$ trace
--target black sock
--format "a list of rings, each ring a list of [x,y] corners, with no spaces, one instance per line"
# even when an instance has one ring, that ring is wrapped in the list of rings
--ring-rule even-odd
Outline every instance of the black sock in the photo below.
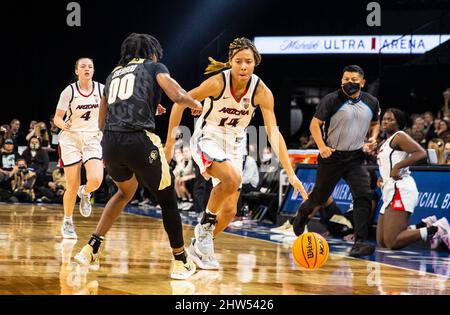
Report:
[[[178,253],[173,253],[174,259],[177,260],[181,261],[185,264],[187,262],[186,258],[186,254],[184,250]]]
[[[201,222],[202,226],[204,224],[208,224],[216,225],[217,221],[216,219],[217,215],[205,212],[202,218]]]
[[[421,222],[415,225],[417,230],[418,229],[428,226],[425,224],[427,223],[425,223],[421,221]]]
[[[429,238],[433,236],[438,230],[438,227],[436,226],[431,226],[427,228],[427,233]]]
[[[104,237],[103,236],[99,236],[95,234],[92,234],[91,238],[88,243],[89,245],[93,247],[93,253],[96,254],[98,253],[99,249],[99,248],[101,244],[104,239]]]

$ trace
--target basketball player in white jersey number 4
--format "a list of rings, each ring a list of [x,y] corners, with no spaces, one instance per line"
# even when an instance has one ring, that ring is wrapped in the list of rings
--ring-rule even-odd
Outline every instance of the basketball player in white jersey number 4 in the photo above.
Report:
[[[102,147],[100,143],[102,134],[98,126],[99,103],[103,92],[103,85],[92,80],[94,69],[93,61],[89,58],[79,58],[75,65],[75,74],[78,81],[67,86],[60,96],[54,119],[55,124],[62,130],[59,137],[60,155],[60,162],[64,168],[67,186],[63,199],[64,215],[64,220],[61,230],[63,238],[77,239],[72,217],[73,209],[78,195],[80,199],[79,209],[82,216],[87,217],[91,214],[92,208],[90,201],[91,193],[101,185],[103,178]],[[80,186],[80,178],[82,163],[86,170],[87,184]]]
[[[253,73],[255,67],[260,63],[261,57],[253,43],[248,38],[237,38],[229,46],[229,59],[227,63],[221,63],[209,58],[212,62],[207,69],[207,73],[225,70],[204,81],[201,85],[189,92],[194,99],[205,102],[200,118],[197,122],[191,142],[191,150],[193,158],[198,165],[203,176],[207,178],[213,177],[213,187],[202,221],[195,227],[195,237],[188,249],[188,253],[200,269],[217,269],[221,266],[214,257],[214,250],[213,239],[226,228],[236,214],[237,206],[242,179],[243,156],[245,151],[246,139],[245,129],[249,124],[257,107],[261,109],[269,140],[283,167],[287,171],[291,185],[307,200],[307,194],[302,184],[296,176],[289,159],[285,142],[277,127],[274,111],[274,100],[271,90]],[[171,113],[165,151],[169,162],[173,154],[176,130],[179,125],[183,112],[183,107],[174,104]]]

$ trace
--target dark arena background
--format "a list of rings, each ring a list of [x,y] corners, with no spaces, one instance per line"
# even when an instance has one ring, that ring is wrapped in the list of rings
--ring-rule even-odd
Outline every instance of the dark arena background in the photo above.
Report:
[[[209,302],[208,311],[220,309],[221,295],[228,311],[232,299],[244,294],[256,310],[271,305],[268,311],[280,310],[284,304],[283,296],[318,295],[446,295],[450,294],[450,208],[450,0],[338,1],[212,0],[166,1],[60,1],[2,2],[1,36],[2,40],[2,100],[0,114],[2,154],[0,185],[0,294],[5,302],[14,295],[172,295],[161,307],[176,310],[208,307],[194,302]],[[364,69],[366,84],[362,90],[377,98],[381,109],[380,122],[387,108],[398,108],[406,114],[405,133],[427,154],[410,168],[419,193],[405,227],[415,225],[439,236],[420,237],[403,248],[387,248],[377,244],[376,232],[383,200],[377,156],[387,136],[382,129],[377,139],[377,151],[365,155],[364,170],[370,173],[372,205],[367,242],[375,247],[374,253],[356,258],[350,255],[353,244],[352,190],[342,178],[333,192],[335,212],[326,214],[326,206],[315,212],[307,227],[309,232],[323,234],[330,248],[328,260],[320,269],[308,270],[296,264],[292,248],[296,238],[291,222],[304,199],[296,195],[279,160],[267,147],[263,116],[258,108],[252,121],[257,137],[249,148],[258,178],[250,190],[242,189],[236,216],[225,231],[215,239],[215,257],[220,263],[220,270],[200,270],[184,281],[169,278],[173,259],[162,221],[161,207],[152,192],[140,187],[108,233],[100,252],[100,268],[97,272],[76,263],[74,257],[88,241],[116,187],[106,170],[99,189],[91,194],[92,217],[81,217],[76,204],[73,218],[78,240],[63,239],[60,229],[64,217],[62,196],[68,184],[63,180],[59,189],[52,189],[58,167],[58,129],[50,124],[62,91],[74,80],[75,61],[82,57],[92,58],[95,70],[93,80],[103,84],[120,59],[121,42],[132,33],[145,33],[155,36],[163,46],[164,56],[160,61],[166,65],[172,77],[188,92],[208,77],[203,74],[209,57],[227,62],[229,43],[239,37],[248,37],[261,53],[262,61],[254,70],[274,94],[276,122],[286,142],[292,167],[307,190],[311,191],[316,181],[318,156],[322,154],[310,132],[310,124],[324,96],[340,88],[344,66],[357,65]],[[189,151],[188,140],[194,129],[194,117],[186,111],[182,120],[183,132],[177,139],[175,156],[170,169],[174,176],[186,248],[205,209],[211,184],[204,180]],[[26,188],[34,193],[25,199],[17,195],[18,188],[14,171],[19,155],[12,157],[8,144],[15,120],[20,120],[22,143],[14,142],[14,149],[23,156],[31,136],[37,135],[48,156],[43,175]],[[157,118],[155,133],[165,142],[173,102],[163,93],[161,103],[168,111]],[[48,132],[48,139],[34,127],[30,127],[32,121]],[[81,184],[86,183],[86,170],[81,168]],[[361,122],[356,119],[344,127],[350,129]],[[33,154],[26,168],[34,171]],[[233,305],[234,309],[251,305]],[[244,178],[243,187],[250,187]]]

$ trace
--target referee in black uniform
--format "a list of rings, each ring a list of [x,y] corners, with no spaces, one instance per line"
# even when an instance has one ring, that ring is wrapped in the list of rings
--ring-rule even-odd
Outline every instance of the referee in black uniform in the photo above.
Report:
[[[374,246],[366,242],[368,232],[370,211],[371,205],[369,175],[364,165],[364,157],[363,148],[368,151],[376,149],[376,141],[379,131],[379,119],[380,107],[377,98],[361,90],[365,83],[363,69],[356,65],[350,65],[343,68],[342,84],[340,89],[325,96],[317,106],[315,115],[310,123],[310,130],[320,151],[315,186],[308,199],[301,205],[293,224],[296,236],[302,234],[313,210],[316,206],[324,204],[332,193],[338,181],[342,178],[346,181],[351,190],[354,208],[355,242],[349,256],[357,257],[371,255],[374,251]],[[369,131],[369,143],[363,143]]]

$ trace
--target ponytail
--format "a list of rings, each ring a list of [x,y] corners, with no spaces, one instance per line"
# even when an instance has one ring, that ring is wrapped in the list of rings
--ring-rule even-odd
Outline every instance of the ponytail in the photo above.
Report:
[[[225,63],[217,61],[209,56],[208,58],[210,63],[205,70],[204,74],[208,74],[220,71],[224,69],[232,68],[230,63],[234,56],[239,52],[245,49],[251,49],[254,55],[255,62],[255,66],[259,65],[261,61],[261,56],[256,47],[250,40],[244,37],[240,37],[242,38],[237,38],[232,41],[229,45],[228,62]]]
[[[220,71],[224,69],[226,69],[230,68],[230,66],[229,62],[225,63],[221,62],[216,60],[211,57],[207,57],[210,62],[208,66],[206,68],[204,73],[205,75],[208,74]]]

